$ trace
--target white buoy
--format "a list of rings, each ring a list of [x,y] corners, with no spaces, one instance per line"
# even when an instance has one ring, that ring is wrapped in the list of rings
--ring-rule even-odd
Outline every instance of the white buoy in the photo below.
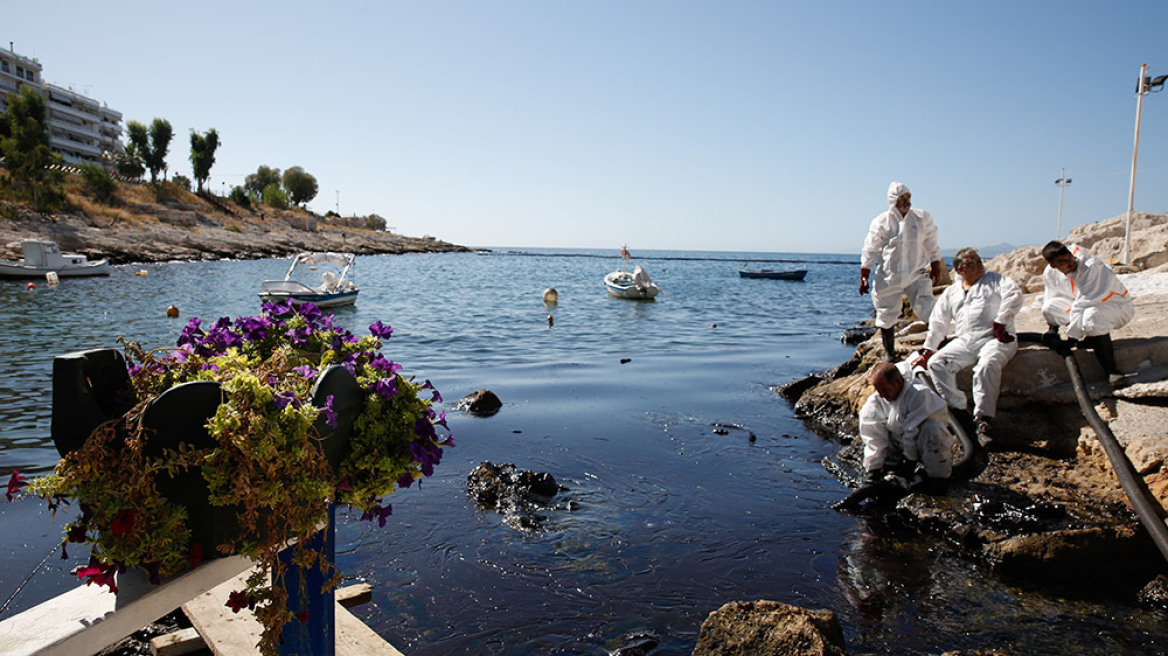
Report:
[[[543,299],[546,304],[556,304],[558,301],[558,293],[556,289],[552,288],[547,288],[543,293]]]
[[[53,271],[46,272],[46,279],[49,286],[55,286],[59,284],[59,278],[57,272]]]

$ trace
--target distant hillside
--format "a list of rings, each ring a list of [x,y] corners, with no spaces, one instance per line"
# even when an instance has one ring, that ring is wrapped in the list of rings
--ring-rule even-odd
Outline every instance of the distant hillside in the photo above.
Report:
[[[368,254],[389,254],[413,252],[462,252],[472,250],[428,236],[411,237],[352,226],[353,219],[338,218],[336,223],[303,209],[281,210],[261,204],[246,209],[218,196],[193,194],[171,183],[152,185],[121,183],[110,203],[100,203],[84,192],[80,179],[71,175],[65,184],[69,210],[47,216],[38,214],[22,203],[0,200],[0,257],[12,259],[21,257],[17,243],[22,238],[45,238],[57,242],[63,250],[82,253],[92,258],[108,257],[114,263],[214,259],[250,259],[285,256],[307,250],[329,250]]]

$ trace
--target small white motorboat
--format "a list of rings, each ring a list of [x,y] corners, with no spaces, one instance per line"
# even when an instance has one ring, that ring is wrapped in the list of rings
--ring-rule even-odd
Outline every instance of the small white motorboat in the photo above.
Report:
[[[360,289],[348,276],[355,262],[355,256],[350,253],[320,252],[305,252],[295,256],[283,280],[268,280],[263,282],[259,294],[261,301],[266,302],[288,301],[297,305],[307,302],[322,308],[328,308],[354,305]],[[326,269],[320,273],[320,283],[314,286],[302,282],[306,271],[319,271],[323,265]]]
[[[58,278],[93,276],[108,276],[110,268],[107,258],[91,262],[85,255],[74,253],[62,253],[56,242],[41,240],[23,240],[19,243],[25,257],[21,260],[0,260],[0,278],[44,278],[50,273],[55,273]]]
[[[651,281],[649,276],[638,264],[632,273],[619,269],[606,275],[604,279],[604,284],[610,295],[622,298],[641,300],[653,299],[660,291],[659,286]]]

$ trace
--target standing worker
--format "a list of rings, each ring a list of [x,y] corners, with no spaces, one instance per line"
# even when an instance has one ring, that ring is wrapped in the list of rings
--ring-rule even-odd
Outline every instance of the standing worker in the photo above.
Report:
[[[943,284],[944,265],[938,243],[938,231],[929,212],[911,207],[911,193],[905,184],[893,181],[889,186],[888,195],[889,210],[872,219],[861,254],[861,273],[859,291],[861,295],[871,292],[876,313],[875,324],[880,329],[887,363],[895,361],[895,335],[893,327],[901,314],[902,295],[907,296],[914,312],[920,320],[927,322],[935,301],[931,288]]]

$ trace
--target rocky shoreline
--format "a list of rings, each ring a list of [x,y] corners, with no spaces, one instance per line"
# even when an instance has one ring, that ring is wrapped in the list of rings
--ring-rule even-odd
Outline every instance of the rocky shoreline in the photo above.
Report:
[[[40,238],[55,241],[63,251],[81,253],[93,260],[107,258],[114,264],[154,262],[285,257],[298,252],[321,250],[348,252],[362,255],[437,252],[468,252],[472,249],[427,236],[413,237],[347,225],[345,220],[334,221],[300,209],[280,210],[268,207],[245,209],[222,199],[172,191],[173,197],[153,198],[141,203],[124,200],[112,206],[100,206],[90,202],[74,202],[71,210],[44,216],[16,203],[0,202],[0,255],[0,259],[20,259],[19,239]]]

